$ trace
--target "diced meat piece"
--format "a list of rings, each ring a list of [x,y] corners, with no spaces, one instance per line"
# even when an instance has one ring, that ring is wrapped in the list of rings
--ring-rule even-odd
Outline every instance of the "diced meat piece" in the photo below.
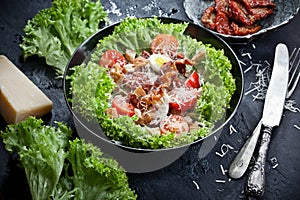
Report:
[[[240,26],[233,22],[232,21],[231,26],[233,30],[235,35],[243,36],[246,35],[255,33],[262,28],[260,27],[262,26],[257,25],[247,26]]]
[[[162,87],[169,88],[173,82],[177,77],[178,72],[174,71],[169,71],[171,72],[167,72],[165,73],[157,79],[155,83],[158,85],[161,85]]]
[[[128,102],[134,106],[135,107],[137,107],[137,105],[139,102],[139,101],[136,95],[131,93],[129,93],[127,94]]]
[[[143,57],[139,56],[140,57],[135,58],[132,63],[133,63],[136,68],[145,66],[149,61],[149,60]]]
[[[133,63],[136,56],[136,51],[128,49],[126,49],[125,54],[125,58],[131,63]]]
[[[184,54],[180,53],[179,52],[176,56],[176,59],[181,59],[185,58]]]
[[[262,7],[275,8],[276,4],[270,0],[242,0],[243,3],[248,10],[250,10],[252,8],[258,7]]]
[[[140,86],[139,87],[135,89],[134,93],[136,96],[138,98],[146,95],[146,93],[144,89]]]
[[[111,118],[118,118],[119,116],[116,108],[107,108],[106,110],[106,114]]]
[[[141,54],[141,56],[147,59],[151,56],[151,53],[145,50],[143,50]]]
[[[174,62],[172,61],[171,61],[164,63],[161,67],[161,72],[164,73],[175,71],[177,72],[176,66],[173,65]]]
[[[232,35],[233,33],[233,31],[230,25],[229,19],[224,12],[218,11],[217,13],[216,20],[215,25],[216,23],[216,28],[217,32],[222,33],[220,34]]]
[[[216,17],[215,10],[214,6],[211,6],[206,9],[205,9],[204,13],[201,18],[201,22],[205,25],[204,26],[212,30],[216,29],[215,28],[215,19]]]
[[[135,122],[138,124],[144,126],[144,125],[148,125],[151,121],[152,119],[150,115],[146,113],[147,114],[142,114],[142,116]]]
[[[149,95],[145,95],[147,96],[143,96],[140,100],[137,105],[137,108],[141,110],[141,112],[144,112],[150,109],[148,108],[150,107],[152,103],[151,99]]]
[[[131,73],[132,73],[136,70],[133,64],[125,64],[123,67],[123,68],[126,74],[128,72]]]
[[[112,79],[113,79],[115,83],[119,83],[123,81],[124,74],[123,72],[123,68],[119,65],[121,64],[115,63],[111,69],[110,70],[110,75]]]
[[[179,73],[185,75],[186,71],[186,65],[194,65],[194,64],[190,59],[186,58],[182,59],[177,59],[174,63],[174,65]]]

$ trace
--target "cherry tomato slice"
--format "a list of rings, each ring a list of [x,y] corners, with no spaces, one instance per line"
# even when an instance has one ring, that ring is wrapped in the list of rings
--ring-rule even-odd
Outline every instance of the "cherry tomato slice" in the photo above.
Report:
[[[178,115],[170,115],[165,119],[160,122],[160,128],[161,134],[165,134],[171,132],[178,134],[180,134],[184,132],[188,132],[189,130],[189,126],[187,122],[182,116]]]
[[[171,96],[171,99],[169,103],[170,107],[176,111],[186,111],[192,108],[193,108],[197,101],[197,90],[194,88],[177,88],[173,90],[168,94]]]
[[[134,106],[132,104],[128,103],[128,101],[126,97],[122,97],[121,95],[116,95],[118,96],[115,96],[112,102],[112,107],[115,108],[116,108],[118,114],[121,115],[127,115],[131,117],[132,116],[135,114],[134,111]]]
[[[174,57],[177,51],[178,45],[178,41],[176,37],[172,35],[164,34],[158,34],[153,40],[151,44],[151,47],[152,53],[159,54],[167,54],[172,58]]]
[[[199,74],[198,74],[195,70],[186,81],[186,83],[185,83],[188,88],[200,88]]]
[[[115,63],[119,63],[122,68],[126,63],[126,60],[124,56],[119,52],[115,50],[107,50],[102,56],[99,62],[100,65],[102,66],[111,68]]]

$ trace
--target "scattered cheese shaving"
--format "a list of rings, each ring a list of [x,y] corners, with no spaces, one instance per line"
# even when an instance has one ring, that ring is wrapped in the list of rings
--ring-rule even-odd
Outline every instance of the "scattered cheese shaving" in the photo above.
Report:
[[[300,130],[300,127],[296,125],[294,125],[294,129],[295,128],[299,130]]]
[[[230,148],[231,150],[234,149],[231,145],[227,144],[222,144],[221,149],[221,153],[219,152],[215,152],[216,154],[217,155],[221,157],[224,157],[228,152]]]
[[[248,91],[244,94],[247,95],[251,93],[256,92],[256,94],[252,95],[254,101],[258,99],[261,100],[265,99],[266,91],[267,93],[268,86],[270,79],[270,69],[266,60],[267,67],[259,63],[252,63],[252,67],[257,65],[256,70],[256,74],[255,74],[257,81],[255,82],[251,82]],[[265,68],[260,69],[262,65]]]
[[[252,59],[251,55],[252,54],[248,52],[246,53],[241,54],[242,56],[246,56],[251,60]]]
[[[192,180],[194,181],[192,181],[194,185],[195,185],[197,190],[201,189],[200,188],[196,181]]]
[[[295,107],[296,103],[296,101],[294,100],[286,100],[285,103],[284,108],[292,112],[297,113],[295,112],[300,112],[300,109],[297,107]]]
[[[244,61],[238,60],[239,63],[245,66],[246,66],[246,63],[242,62]]]
[[[221,163],[220,167],[222,174],[225,175],[228,170],[225,170],[222,164]]]
[[[270,160],[272,167],[274,170],[277,166],[278,168],[279,163],[278,165],[278,161],[276,157],[272,157]]]
[[[229,128],[230,132],[229,134],[232,135],[230,134],[237,133],[237,130],[233,127],[232,123]]]

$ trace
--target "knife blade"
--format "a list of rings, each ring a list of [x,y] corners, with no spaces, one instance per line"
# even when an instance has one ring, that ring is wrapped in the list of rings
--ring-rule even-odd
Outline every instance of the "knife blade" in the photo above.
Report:
[[[246,194],[256,197],[261,197],[264,191],[265,187],[265,174],[264,167],[266,160],[267,153],[272,133],[272,129],[280,124],[282,114],[284,106],[288,83],[289,59],[288,47],[284,44],[280,43],[276,46],[274,62],[272,74],[266,96],[264,105],[262,119],[263,129],[263,133],[260,146],[258,152],[258,157],[251,172],[249,174],[246,187]]]
[[[288,80],[289,57],[287,46],[283,44],[277,44],[276,51],[274,61],[274,65],[271,78],[267,92],[263,111],[262,122],[263,125],[271,127],[278,126],[280,122],[283,110],[287,90]]]

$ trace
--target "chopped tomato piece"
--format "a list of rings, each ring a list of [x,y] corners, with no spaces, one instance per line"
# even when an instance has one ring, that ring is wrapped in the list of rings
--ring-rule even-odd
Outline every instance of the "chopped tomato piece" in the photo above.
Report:
[[[134,106],[132,104],[128,103],[128,99],[125,97],[120,96],[122,95],[119,95],[115,96],[112,102],[112,107],[115,108],[116,108],[118,114],[121,115],[127,115],[131,117],[132,116],[135,114],[134,111]]]
[[[171,98],[170,103],[170,108],[175,110],[176,111],[186,111],[192,108],[193,108],[197,101],[197,93],[198,95],[197,89],[193,88],[177,88],[173,90],[169,93],[169,94]]]
[[[200,88],[199,74],[195,71],[194,71],[186,81],[186,86],[189,88]]]
[[[162,120],[160,124],[160,128],[161,134],[165,134],[170,132],[178,134],[179,134],[190,131],[189,130],[189,126],[187,122],[182,116],[178,115],[171,115],[167,117],[165,118],[167,119]]]
[[[126,63],[126,60],[122,53],[119,52],[115,50],[107,50],[102,56],[99,63],[102,66],[111,68],[114,64],[119,63],[122,68]]]
[[[164,34],[158,34],[153,40],[151,44],[151,47],[152,53],[159,54],[166,54],[170,56],[172,58],[174,57],[177,51],[178,45],[178,41],[176,37],[172,35]]]

